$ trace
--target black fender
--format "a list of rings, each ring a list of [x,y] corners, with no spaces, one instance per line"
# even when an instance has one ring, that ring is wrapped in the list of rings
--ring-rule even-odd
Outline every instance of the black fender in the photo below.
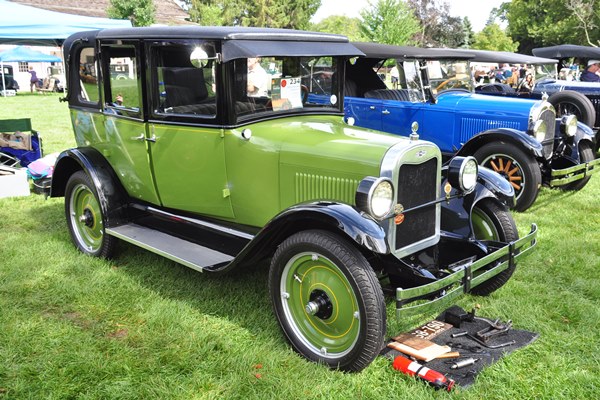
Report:
[[[455,155],[460,156],[465,156],[472,155],[480,148],[486,144],[493,142],[502,141],[512,143],[522,149],[527,153],[532,154],[535,158],[542,159],[544,158],[543,151],[543,145],[533,137],[525,132],[519,130],[508,128],[497,128],[482,132],[474,136],[465,143],[458,151]]]
[[[386,238],[386,233],[379,223],[350,205],[333,202],[314,202],[293,206],[283,211],[266,224],[236,257],[234,261],[220,269],[211,271],[218,272],[224,272],[242,264],[252,264],[273,254],[279,244],[288,237],[297,232],[312,229],[321,229],[337,233],[358,245],[361,250],[368,253],[388,254],[390,250]]]
[[[474,190],[470,193],[462,197],[455,198],[447,202],[442,203],[441,231],[447,233],[464,238],[474,238],[471,220],[471,214],[474,206],[480,201],[487,198],[491,199],[501,205],[508,208],[513,207],[515,200],[515,193],[513,188],[508,181],[499,174],[487,168],[480,166],[478,176],[477,183]]]
[[[572,137],[566,137],[566,135],[561,132],[561,123],[559,118],[557,121],[554,145],[554,156],[551,162],[551,168],[563,168],[580,164],[579,144],[587,142],[592,149],[595,149],[597,145],[593,130],[588,126],[579,121],[577,124],[577,133]]]
[[[128,203],[128,196],[125,190],[121,184],[116,174],[108,162],[100,152],[93,148],[86,147],[71,149],[64,151],[58,156],[53,173],[50,195],[50,197],[64,197],[67,183],[72,174],[81,170],[85,171],[91,179],[96,189],[103,214],[105,217],[105,226],[110,227],[116,225],[123,221],[124,209]]]

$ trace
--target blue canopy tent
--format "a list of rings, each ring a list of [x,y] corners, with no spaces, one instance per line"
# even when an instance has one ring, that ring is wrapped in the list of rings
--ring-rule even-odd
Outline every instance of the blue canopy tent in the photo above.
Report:
[[[62,59],[59,57],[39,52],[23,46],[18,46],[13,49],[5,51],[0,53],[0,67],[2,71],[2,87],[3,93],[5,93],[6,87],[4,72],[4,62],[62,62]]]
[[[0,44],[19,44],[34,45],[61,46],[63,41],[72,34],[80,31],[99,30],[97,29],[131,27],[131,22],[127,20],[118,20],[106,18],[87,17],[44,10],[19,4],[4,0],[0,0]]]

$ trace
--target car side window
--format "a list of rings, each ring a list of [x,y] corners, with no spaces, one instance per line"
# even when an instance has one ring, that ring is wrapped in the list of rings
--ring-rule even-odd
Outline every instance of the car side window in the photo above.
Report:
[[[93,47],[84,47],[79,54],[79,80],[80,90],[78,96],[79,101],[87,103],[91,103],[98,104],[100,99],[99,95],[98,82],[97,66],[94,49]]]
[[[141,101],[140,100],[140,84],[138,73],[135,47],[131,46],[107,46],[102,48],[104,63],[104,75],[107,82],[104,99],[106,112],[121,115],[134,116],[139,113]]]
[[[214,44],[210,42],[172,42],[168,43],[157,43],[152,47],[151,52],[153,60],[156,64],[155,72],[153,78],[154,97],[157,101],[155,112],[167,116],[171,115],[185,117],[214,118],[217,114],[217,101],[216,64]],[[207,58],[199,62],[192,61],[192,54],[200,48]]]

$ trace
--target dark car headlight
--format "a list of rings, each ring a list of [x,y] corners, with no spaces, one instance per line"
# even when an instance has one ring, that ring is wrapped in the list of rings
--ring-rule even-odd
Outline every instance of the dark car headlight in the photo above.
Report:
[[[560,125],[561,133],[567,136],[568,137],[574,137],[577,132],[578,127],[577,125],[578,121],[576,116],[574,115],[566,115],[562,117]]]
[[[367,213],[377,220],[381,220],[392,213],[394,202],[394,188],[392,182],[387,178],[366,177],[360,182],[355,196],[356,206],[362,211]]]
[[[478,165],[477,161],[474,157],[470,156],[468,157],[454,157],[450,162],[448,166],[448,181],[452,187],[457,188],[466,193],[470,192],[474,189],[477,182],[478,172]]]

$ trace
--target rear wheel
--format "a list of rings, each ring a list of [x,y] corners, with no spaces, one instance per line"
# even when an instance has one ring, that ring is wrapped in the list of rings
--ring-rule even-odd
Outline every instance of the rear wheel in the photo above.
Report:
[[[483,199],[474,206],[471,219],[475,237],[480,240],[490,240],[502,242],[509,242],[517,240],[519,238],[517,229],[514,221],[509,211],[504,207],[489,199]],[[515,269],[515,264],[489,280],[471,289],[471,293],[478,295],[487,295],[498,289],[505,284],[512,275]]]
[[[590,100],[583,94],[572,90],[564,90],[566,91],[557,92],[551,95],[548,100],[555,108],[557,117],[561,117],[567,115],[575,115],[580,122],[582,122],[590,127],[594,127],[596,119],[596,112],[594,107]]]
[[[510,143],[495,142],[487,144],[483,146],[475,152],[474,156],[480,164],[497,172],[503,176],[513,187],[515,192],[516,202],[514,209],[518,211],[523,211],[530,207],[537,197],[541,183],[541,172],[536,160],[532,155],[526,153],[516,146]]]
[[[579,163],[584,164],[592,161],[595,159],[593,150],[589,142],[580,142],[579,147]],[[589,175],[584,178],[573,182],[568,184],[563,187],[564,190],[579,190],[583,188],[587,184],[591,177]]]
[[[116,245],[117,239],[111,236],[106,235],[104,227],[104,217],[95,186],[91,182],[89,176],[83,171],[78,171],[71,176],[67,183],[65,193],[65,213],[69,230],[73,241],[79,250],[86,254],[100,257],[109,258],[114,252]]]
[[[275,313],[284,332],[296,351],[310,360],[324,363],[333,368],[349,371],[357,371],[366,367],[378,354],[383,347],[386,324],[386,311],[382,289],[374,272],[365,257],[354,247],[338,235],[324,231],[304,231],[291,236],[280,245],[272,260],[269,276],[269,289]]]

